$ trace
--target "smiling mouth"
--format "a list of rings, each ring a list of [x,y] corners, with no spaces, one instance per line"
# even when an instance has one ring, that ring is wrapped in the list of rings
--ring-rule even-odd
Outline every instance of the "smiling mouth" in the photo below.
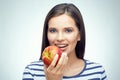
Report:
[[[56,44],[54,45],[58,47],[63,51],[65,51],[67,48],[68,44]]]

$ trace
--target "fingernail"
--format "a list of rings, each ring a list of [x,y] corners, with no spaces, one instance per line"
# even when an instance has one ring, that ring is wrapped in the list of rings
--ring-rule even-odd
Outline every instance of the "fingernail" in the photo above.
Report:
[[[61,53],[66,56],[67,56],[67,53],[65,52]]]
[[[58,54],[56,54],[55,57],[58,57]]]

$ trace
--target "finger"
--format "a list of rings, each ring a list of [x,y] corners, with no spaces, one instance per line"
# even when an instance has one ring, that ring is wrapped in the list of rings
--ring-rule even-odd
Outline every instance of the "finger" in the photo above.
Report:
[[[55,66],[57,62],[58,58],[58,54],[56,54],[51,64],[49,65],[48,70],[52,70]]]
[[[61,68],[58,70],[62,70],[64,68],[68,61],[68,57],[66,53],[64,53],[64,58],[62,62]]]
[[[44,71],[46,74],[47,69],[47,65],[44,64]]]
[[[62,53],[62,55],[59,61],[58,62],[58,63],[55,68],[55,71],[57,71],[65,65],[65,59],[67,55],[65,54],[67,53]]]
[[[63,62],[63,66],[58,70],[61,71],[63,73],[65,69],[65,67],[67,64],[68,60],[68,56],[66,55],[65,54],[65,58]]]
[[[59,64],[64,64],[65,59],[67,55],[66,53],[62,53],[62,55],[58,63]]]
[[[66,65],[68,60],[68,57],[66,53],[64,53],[64,58],[62,62],[63,65]]]

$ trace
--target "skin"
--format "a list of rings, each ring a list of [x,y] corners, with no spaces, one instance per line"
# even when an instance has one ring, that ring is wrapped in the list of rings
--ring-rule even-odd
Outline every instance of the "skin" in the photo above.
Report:
[[[80,40],[80,34],[78,29],[75,23],[74,19],[66,14],[62,14],[62,15],[55,17],[51,18],[48,23],[48,30],[47,34],[48,40],[50,44],[50,45],[54,45],[57,46],[62,49],[63,52],[61,57],[57,65],[55,66],[56,63],[58,58],[58,55],[55,56],[53,61],[49,67],[48,68],[45,64],[44,66],[44,70],[46,75],[46,79],[49,80],[62,80],[62,77],[65,76],[71,76],[75,75],[79,73],[83,70],[84,66],[84,61],[80,59],[77,58],[75,54],[75,48],[78,40],[79,42]]]

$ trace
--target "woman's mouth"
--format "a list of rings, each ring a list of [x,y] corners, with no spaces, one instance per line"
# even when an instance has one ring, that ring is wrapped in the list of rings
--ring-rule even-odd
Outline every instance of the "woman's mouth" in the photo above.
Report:
[[[66,50],[68,45],[66,44],[56,44],[57,48],[58,47],[63,51],[65,51]]]

